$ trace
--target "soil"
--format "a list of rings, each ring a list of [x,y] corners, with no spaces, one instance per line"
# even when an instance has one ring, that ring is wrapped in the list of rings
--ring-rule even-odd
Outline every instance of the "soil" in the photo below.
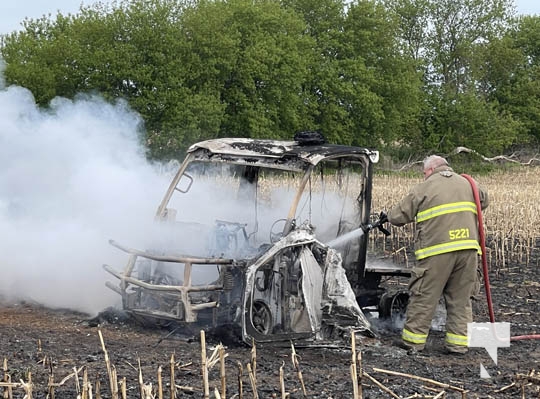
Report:
[[[0,300],[0,355],[5,361],[12,382],[28,382],[30,374],[33,385],[32,398],[47,398],[49,377],[53,374],[55,383],[63,383],[54,389],[57,398],[77,398],[77,385],[73,377],[64,381],[77,367],[79,388],[83,381],[82,374],[85,366],[94,397],[111,398],[107,369],[99,335],[100,331],[109,357],[120,382],[125,376],[127,397],[141,397],[138,372],[139,362],[143,384],[152,384],[154,394],[158,389],[158,368],[162,366],[163,396],[170,398],[170,362],[173,354],[175,365],[175,383],[194,390],[178,389],[177,397],[202,398],[201,347],[199,336],[185,336],[162,329],[145,328],[127,319],[118,311],[108,310],[96,318],[68,310],[48,309],[32,303],[11,303]],[[471,348],[468,354],[461,356],[446,354],[443,349],[444,331],[431,331],[426,351],[412,354],[391,344],[398,335],[397,331],[380,329],[376,338],[358,337],[356,343],[361,356],[364,371],[397,396],[392,396],[367,377],[362,378],[362,398],[416,397],[420,398],[434,397],[444,390],[447,398],[540,398],[540,340],[513,340],[510,347],[498,348],[497,365],[483,348]],[[242,365],[243,398],[254,398],[248,372],[248,363],[255,369],[258,398],[281,398],[279,367],[283,367],[285,389],[291,398],[303,398],[301,383],[291,358],[291,345],[256,345],[254,352],[249,346],[227,343],[225,365],[228,398],[239,397],[239,370]],[[540,268],[521,269],[516,267],[495,273],[490,277],[496,322],[511,322],[511,336],[540,334],[538,315],[540,308]],[[344,340],[319,347],[295,346],[307,398],[353,398],[353,385],[350,372],[351,358],[350,341]],[[475,322],[489,322],[486,300],[483,296],[474,302]],[[215,397],[214,389],[220,386],[219,363],[209,371],[210,397]],[[222,337],[206,335],[208,357],[220,342]],[[23,387],[14,387],[13,398],[23,398],[25,394]],[[480,378],[481,363],[491,378]],[[428,379],[451,387],[423,381],[418,378]],[[386,371],[404,373],[408,375],[393,375]],[[254,356],[256,364],[250,363]]]

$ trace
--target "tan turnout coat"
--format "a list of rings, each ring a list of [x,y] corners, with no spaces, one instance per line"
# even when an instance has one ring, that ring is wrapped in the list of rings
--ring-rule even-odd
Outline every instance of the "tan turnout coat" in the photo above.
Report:
[[[388,213],[388,221],[398,227],[416,220],[415,247],[415,254],[417,259],[421,259],[438,254],[467,249],[475,249],[480,252],[480,247],[478,243],[478,225],[477,212],[471,185],[464,177],[455,173],[450,166],[442,166],[435,169],[433,173],[423,182],[414,187],[409,194]],[[488,205],[488,193],[477,185],[480,194],[481,208],[485,209]]]

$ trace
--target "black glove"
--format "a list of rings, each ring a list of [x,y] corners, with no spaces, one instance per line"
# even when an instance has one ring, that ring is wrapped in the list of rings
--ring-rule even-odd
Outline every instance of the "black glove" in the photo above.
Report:
[[[384,224],[384,223],[388,222],[388,218],[386,212],[382,211],[381,211],[379,215],[379,222],[380,224]]]

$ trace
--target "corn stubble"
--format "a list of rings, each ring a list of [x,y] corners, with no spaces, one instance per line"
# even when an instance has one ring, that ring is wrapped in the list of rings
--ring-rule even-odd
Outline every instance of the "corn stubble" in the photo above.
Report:
[[[488,261],[495,271],[518,264],[522,267],[538,267],[540,234],[538,201],[540,197],[540,169],[531,168],[476,178],[478,182],[489,191],[490,205],[484,214]],[[209,358],[207,354],[204,333],[201,331],[201,372],[203,379],[202,388],[178,385],[175,372],[185,367],[176,363],[175,356],[171,354],[169,392],[164,392],[161,366],[157,371],[157,384],[145,383],[143,377],[139,360],[138,376],[139,396],[144,399],[169,397],[174,399],[184,393],[210,396],[210,387],[214,388],[213,398],[227,398],[225,374],[225,350],[220,343]],[[26,373],[25,380],[12,381],[7,357],[3,359],[3,379],[0,374],[0,392],[5,399],[23,396],[30,399],[35,391],[47,392],[47,397],[55,398],[55,390],[66,384],[75,384],[76,396],[83,399],[101,398],[101,382],[98,377],[94,385],[90,382],[86,366],[79,368],[58,382],[53,373],[52,363],[45,356],[42,362],[44,368],[50,368],[47,386],[35,386],[30,372]],[[372,206],[374,216],[381,210],[388,210],[410,191],[409,190],[422,179],[396,175],[386,176],[374,176]],[[393,234],[386,238],[377,230],[372,231],[369,238],[371,250],[381,251],[401,262],[407,262],[413,245],[414,223],[400,228],[387,226]],[[352,386],[343,387],[344,391],[351,389],[354,397],[362,397],[362,380],[367,379],[394,398],[398,396],[362,369],[361,354],[357,352],[353,333],[351,343],[351,372]],[[115,366],[111,363],[102,334],[98,331],[106,367],[111,398],[127,397],[127,382],[125,377],[118,378]],[[293,367],[299,382],[287,381],[290,386],[286,386],[285,373],[294,374],[291,368],[284,370],[285,361],[280,368],[280,390],[282,399],[290,397],[289,389],[293,389],[307,397],[306,390],[294,347],[292,346]],[[251,397],[258,397],[256,347],[253,342],[252,359],[246,364],[251,384]],[[263,197],[270,201],[272,191],[278,188],[295,188],[292,182],[266,178],[262,183]],[[321,192],[323,183],[325,190],[338,191],[338,179],[326,175],[324,183],[314,181],[310,183],[314,192]],[[238,362],[238,393],[228,397],[244,398],[244,375],[242,363]],[[209,384],[207,371],[218,363],[220,368],[219,376]],[[432,380],[422,379],[441,388],[452,389],[465,394],[465,390]],[[374,373],[398,374],[388,370],[373,368]],[[414,375],[397,373],[412,379],[422,378]],[[446,391],[440,391],[435,397],[443,397]],[[41,353],[41,340],[38,340],[38,353]],[[529,382],[537,376],[527,376]],[[82,371],[82,386],[79,380]],[[515,383],[498,391],[512,387]],[[348,182],[356,185],[361,182]]]

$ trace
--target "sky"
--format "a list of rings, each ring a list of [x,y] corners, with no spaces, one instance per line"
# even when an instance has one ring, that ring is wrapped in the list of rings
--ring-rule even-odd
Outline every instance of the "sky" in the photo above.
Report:
[[[115,0],[23,0],[17,0],[13,1],[3,0],[0,3],[0,33],[5,34],[22,28],[21,22],[26,18],[37,19],[44,15],[50,14],[54,17],[59,11],[64,15],[70,13],[77,13],[80,8],[81,4],[85,6],[91,5],[95,3],[111,3]]]
[[[81,5],[87,6],[99,2],[96,0],[19,0],[14,1],[2,0],[0,3],[0,33],[5,34],[21,28],[21,22],[27,17],[33,19],[37,19],[44,15],[52,14],[53,18],[59,10],[64,15],[70,13],[77,13]],[[517,12],[521,14],[540,14],[540,0],[515,0]],[[101,0],[100,3],[111,3],[115,0]]]

